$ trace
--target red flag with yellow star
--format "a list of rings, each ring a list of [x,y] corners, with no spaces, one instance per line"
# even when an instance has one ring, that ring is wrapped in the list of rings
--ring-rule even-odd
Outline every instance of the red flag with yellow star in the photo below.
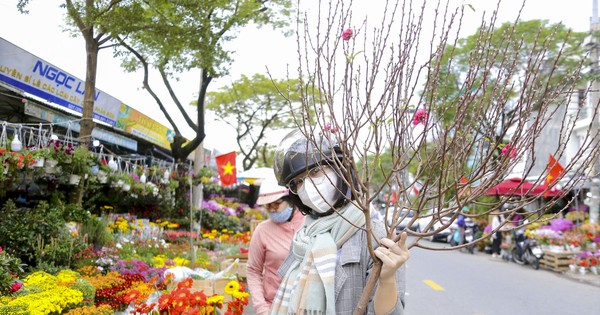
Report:
[[[236,153],[237,152],[234,151],[221,155],[215,157],[217,167],[219,176],[222,184],[222,186],[227,186],[235,184],[237,182],[236,165]]]
[[[546,188],[555,182],[557,178],[561,175],[564,170],[563,166],[559,164],[559,162],[554,158],[552,154],[550,154],[548,163],[547,167],[547,171],[548,173],[544,184],[544,188]],[[550,191],[546,191],[543,197],[547,197]]]

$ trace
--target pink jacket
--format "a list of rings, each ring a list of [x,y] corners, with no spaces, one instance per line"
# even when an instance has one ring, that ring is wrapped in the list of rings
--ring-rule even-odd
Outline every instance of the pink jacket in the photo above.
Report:
[[[253,304],[256,314],[268,313],[282,278],[278,275],[277,270],[288,255],[294,233],[304,224],[304,217],[297,209],[291,221],[280,224],[275,223],[270,219],[260,223],[255,229],[252,235],[248,256],[247,269],[247,281]]]

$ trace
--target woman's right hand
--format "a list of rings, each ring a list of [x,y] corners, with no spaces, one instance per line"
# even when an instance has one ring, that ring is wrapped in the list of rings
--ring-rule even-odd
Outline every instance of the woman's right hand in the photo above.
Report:
[[[375,251],[376,256],[381,260],[383,264],[380,276],[380,280],[391,280],[395,281],[395,277],[396,271],[410,258],[410,253],[406,245],[407,233],[403,231],[397,243],[387,238],[382,238],[380,241],[380,245]]]

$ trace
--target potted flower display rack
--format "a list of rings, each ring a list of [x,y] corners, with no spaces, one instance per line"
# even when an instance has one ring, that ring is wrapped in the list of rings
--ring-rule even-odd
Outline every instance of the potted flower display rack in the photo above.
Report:
[[[547,269],[557,272],[566,272],[569,268],[569,261],[571,256],[577,254],[577,252],[558,252],[545,250],[543,251],[544,255],[540,262],[540,268]]]

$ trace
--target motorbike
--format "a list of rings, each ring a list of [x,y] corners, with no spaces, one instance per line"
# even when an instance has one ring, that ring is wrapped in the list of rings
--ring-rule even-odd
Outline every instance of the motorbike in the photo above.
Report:
[[[534,268],[535,270],[539,269],[539,263],[543,256],[543,253],[541,249],[537,244],[536,240],[527,237],[523,236],[517,236],[515,241],[515,245],[511,252],[512,260],[519,265],[523,265],[527,264]]]
[[[477,229],[477,225],[473,222],[467,222],[465,227],[463,244],[469,244],[463,248],[472,254],[474,253],[475,245],[473,242],[474,238],[474,234],[475,234]],[[457,246],[460,242],[460,233],[459,229],[453,229],[450,239],[450,246]]]

